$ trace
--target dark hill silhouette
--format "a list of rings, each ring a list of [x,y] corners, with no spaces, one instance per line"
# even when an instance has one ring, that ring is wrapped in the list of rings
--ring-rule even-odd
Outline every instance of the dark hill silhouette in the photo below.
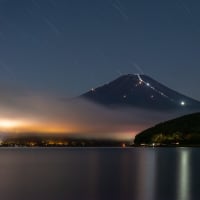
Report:
[[[141,144],[150,144],[154,143],[161,144],[173,144],[177,143],[182,144],[186,144],[190,145],[192,144],[196,144],[200,145],[200,113],[194,113],[196,114],[192,114],[188,115],[172,120],[162,123],[159,124],[153,127],[142,132],[135,137],[134,143],[138,145]]]

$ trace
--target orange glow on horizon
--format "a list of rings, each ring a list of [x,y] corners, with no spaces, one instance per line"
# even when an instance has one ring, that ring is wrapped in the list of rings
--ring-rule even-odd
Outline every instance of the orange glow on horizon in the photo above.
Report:
[[[72,128],[70,128],[70,129],[65,126],[61,125],[63,124],[48,123],[43,122],[31,121],[20,119],[2,119],[1,117],[0,122],[0,131],[11,133],[24,133],[28,132],[43,133],[66,133],[72,130]]]
[[[19,121],[6,119],[0,119],[0,128],[11,129],[19,126],[23,124]]]
[[[62,135],[73,134],[79,136],[91,138],[102,138],[120,140],[129,140],[134,138],[136,134],[142,130],[142,127],[137,127],[136,126],[134,130],[129,127],[124,127],[122,126],[121,130],[115,130],[115,126],[111,127],[106,127],[92,126],[93,125],[89,126],[87,124],[77,123],[66,123],[63,121],[44,120],[40,119],[36,120],[37,119],[11,118],[0,118],[0,132],[2,132],[6,134],[53,134],[64,134]]]

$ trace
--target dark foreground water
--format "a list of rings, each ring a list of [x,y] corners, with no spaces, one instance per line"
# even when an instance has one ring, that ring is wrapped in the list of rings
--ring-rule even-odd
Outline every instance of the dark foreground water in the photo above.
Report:
[[[0,149],[0,199],[5,200],[118,200],[116,199],[126,200],[200,200],[200,149],[192,148],[140,148],[120,149],[110,148],[100,149],[96,148],[80,149],[75,149],[71,148],[67,149],[31,149],[29,148],[25,149],[21,148],[7,149]]]

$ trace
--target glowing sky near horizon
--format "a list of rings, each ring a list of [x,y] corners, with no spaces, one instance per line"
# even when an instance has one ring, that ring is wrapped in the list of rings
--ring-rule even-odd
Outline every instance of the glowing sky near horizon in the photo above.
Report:
[[[32,134],[63,134],[84,137],[101,138],[124,139],[133,139],[136,134],[146,128],[156,123],[169,117],[170,116],[163,116],[159,113],[130,108],[125,109],[111,110],[87,101],[81,100],[74,102],[69,102],[63,101],[54,97],[33,95],[25,92],[15,90],[15,95],[12,91],[4,95],[0,100],[0,135],[25,134],[23,133]],[[5,91],[8,91],[7,87]]]

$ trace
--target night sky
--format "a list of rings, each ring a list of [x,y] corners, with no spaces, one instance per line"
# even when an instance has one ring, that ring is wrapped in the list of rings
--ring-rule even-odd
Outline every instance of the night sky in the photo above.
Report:
[[[27,89],[67,96],[75,96],[114,79],[121,74],[134,73],[144,73],[150,76],[172,88],[190,96],[200,100],[199,84],[200,64],[200,58],[199,54],[200,50],[200,1],[196,0],[168,0],[166,1],[154,0],[81,0],[0,0],[0,82],[26,87]]]

